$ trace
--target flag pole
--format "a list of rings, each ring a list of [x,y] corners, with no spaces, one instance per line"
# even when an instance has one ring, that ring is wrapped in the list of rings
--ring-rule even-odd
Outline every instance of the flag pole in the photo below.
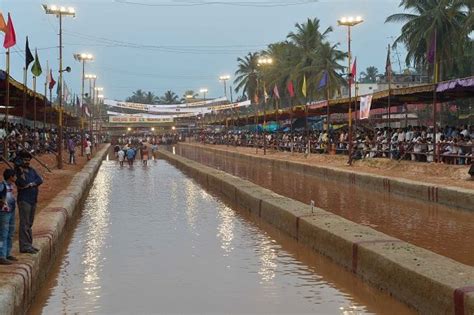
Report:
[[[437,94],[436,90],[438,81],[438,76],[437,43],[437,31],[435,28],[434,35],[434,56],[433,79],[434,82],[433,87],[433,125],[434,157],[434,161],[438,162],[438,145],[436,137],[437,131],[436,117],[437,111]]]
[[[50,129],[52,129],[53,125],[53,104],[52,93],[52,89],[49,89],[49,97],[51,105],[50,120]]]
[[[33,129],[37,128],[36,127],[37,113],[36,94],[36,76],[33,76],[33,90],[34,92],[33,96],[33,100],[34,114]]]
[[[44,104],[43,121],[43,129],[46,129],[46,118],[47,102],[47,83],[45,80],[44,89]],[[49,66],[48,67],[49,69]]]
[[[329,72],[327,76],[326,93],[326,98],[327,104],[326,102],[327,112],[326,111],[327,117],[326,119],[327,123],[327,132],[328,138],[327,149],[327,153],[330,153],[330,111],[329,104],[330,90],[330,86],[329,88],[330,83]]]
[[[6,81],[5,79],[6,85],[5,104],[6,108],[5,115],[5,128],[7,136],[6,140],[4,142],[4,156],[5,160],[8,160],[9,154],[8,150],[9,148],[8,142],[9,130],[8,126],[9,120],[9,116],[10,94],[9,82],[10,70],[10,48],[8,48],[6,52]]]
[[[23,81],[24,85],[23,90],[22,109],[22,124],[25,125],[26,115],[26,111],[27,93],[27,68],[25,67],[23,68],[24,72]]]

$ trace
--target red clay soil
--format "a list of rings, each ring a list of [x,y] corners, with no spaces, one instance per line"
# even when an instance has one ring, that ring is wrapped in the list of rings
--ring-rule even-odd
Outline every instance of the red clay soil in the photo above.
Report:
[[[78,164],[71,165],[67,163],[69,155],[64,151],[63,158],[63,169],[57,169],[57,160],[55,155],[51,154],[44,154],[37,157],[37,158],[51,169],[52,173],[48,172],[48,170],[42,166],[34,159],[31,160],[31,165],[43,178],[44,182],[40,187],[39,197],[37,211],[39,212],[62,190],[67,187],[76,173],[80,171],[87,161],[86,157],[81,157],[80,152],[76,153],[76,163]],[[3,170],[8,167],[5,163],[0,163],[0,176],[3,181]],[[93,156],[101,147],[101,146],[97,149],[93,150]]]
[[[269,148],[266,156],[274,159],[295,161],[312,165],[328,166],[358,172],[370,173],[390,177],[395,177],[439,185],[457,187],[469,189],[474,189],[474,182],[468,174],[469,166],[463,165],[452,165],[437,163],[427,163],[407,161],[396,161],[380,158],[368,159],[355,161],[352,166],[347,166],[347,156],[338,155],[312,154],[306,157],[301,153],[279,152]],[[257,154],[255,148],[237,147],[222,145],[205,145],[205,147],[215,147],[223,150],[236,151],[243,154],[263,156],[263,150],[259,149]],[[203,146],[202,144],[192,144],[194,145]]]

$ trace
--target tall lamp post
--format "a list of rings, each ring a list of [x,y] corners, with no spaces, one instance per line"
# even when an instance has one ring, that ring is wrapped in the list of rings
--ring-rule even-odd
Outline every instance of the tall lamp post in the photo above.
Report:
[[[90,96],[89,94],[90,102],[90,131],[91,143],[94,144],[93,129],[94,108],[95,106],[95,87],[97,76],[94,74],[87,74],[86,73],[85,78],[89,80],[89,86]]]
[[[62,103],[62,75],[63,71],[68,71],[65,69],[63,69],[62,60],[62,20],[63,16],[68,16],[75,17],[75,10],[73,7],[69,7],[53,5],[49,5],[43,4],[42,6],[46,14],[51,14],[56,16],[59,20],[59,79],[58,83],[61,87],[58,94],[59,102],[59,110],[58,133],[58,153],[57,157],[58,163],[58,170],[63,168],[62,154],[63,142],[63,131],[62,110],[63,112]]]
[[[263,133],[264,155],[266,155],[266,88],[264,80],[262,78],[264,93],[264,101],[263,112],[264,116],[263,129]],[[262,57],[258,59],[257,64],[258,66],[263,67],[273,64],[273,59],[269,57]]]
[[[352,152],[353,144],[352,137],[353,139],[352,120],[352,81],[356,78],[352,78],[351,67],[352,63],[351,48],[351,28],[365,21],[360,16],[354,17],[350,16],[348,17],[342,17],[338,22],[338,26],[346,26],[348,31],[348,75],[349,97],[348,123],[349,133],[349,137],[348,135],[349,141],[348,151],[349,157],[348,164],[352,166]]]
[[[102,107],[104,96],[102,93],[103,89],[102,87],[97,87],[99,88],[95,88],[97,95],[98,116],[99,118],[99,132],[98,139],[99,143],[101,143],[102,133]]]
[[[219,80],[223,82],[224,86],[224,96],[227,97],[227,94],[226,81],[230,79],[230,75],[221,75],[219,78]]]
[[[76,60],[82,63],[81,89],[81,143],[80,148],[81,146],[81,156],[84,156],[84,102],[84,98],[85,92],[84,94],[85,72],[85,65],[87,61],[92,61],[94,58],[92,54],[84,53],[77,53],[73,55],[75,59]]]
[[[208,89],[206,88],[202,88],[201,90],[200,88],[200,93],[204,94],[203,95],[204,103],[206,100],[206,94],[208,93]],[[197,123],[198,125],[199,121],[201,118],[200,116],[196,116],[198,117]],[[201,122],[201,127],[202,129],[202,125],[205,123]]]

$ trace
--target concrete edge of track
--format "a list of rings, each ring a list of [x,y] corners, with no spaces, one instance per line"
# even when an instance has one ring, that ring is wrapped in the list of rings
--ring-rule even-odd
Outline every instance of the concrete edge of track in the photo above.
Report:
[[[45,281],[56,258],[62,247],[67,228],[71,227],[72,219],[80,206],[88,191],[103,160],[108,152],[110,145],[108,144],[103,148],[85,165],[81,171],[75,174],[70,184],[66,187],[36,216],[33,231],[35,246],[41,250],[37,255],[19,255],[19,261],[9,266],[1,266],[0,275],[4,274],[0,279],[0,314],[4,315],[15,314],[24,314],[28,308],[37,291]]]
[[[275,159],[268,156],[259,156],[246,154],[234,151],[230,151],[210,146],[197,146],[191,143],[181,143],[178,145],[188,146],[227,156],[250,160],[258,163],[271,161],[275,167],[286,169],[297,172],[339,181],[369,189],[403,196],[427,202],[437,203],[448,206],[460,209],[474,212],[474,190],[457,187],[432,184],[400,178],[383,176],[369,173],[346,170],[328,166],[318,165],[312,165],[304,163],[285,160]]]
[[[263,219],[314,250],[327,256],[336,263],[350,270],[359,277],[373,286],[386,292],[423,314],[453,314],[460,315],[474,314],[474,268],[379,232],[373,229],[350,221],[331,213],[318,208],[313,208],[298,201],[285,197],[245,180],[166,151],[160,151],[159,155],[172,163],[207,188],[221,195],[252,215]]]

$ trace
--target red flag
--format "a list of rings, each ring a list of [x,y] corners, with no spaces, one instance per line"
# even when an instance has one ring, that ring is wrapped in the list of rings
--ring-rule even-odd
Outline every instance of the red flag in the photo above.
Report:
[[[16,36],[13,24],[11,18],[10,14],[8,12],[8,18],[7,27],[5,35],[3,47],[7,49],[15,45],[16,43]]]
[[[53,88],[56,83],[56,82],[53,77],[51,68],[50,71],[48,78],[49,84],[49,89],[52,90]]]
[[[294,86],[292,81],[291,79],[288,83],[287,88],[290,95],[290,97],[294,97],[295,95],[294,90]]]
[[[355,84],[354,83],[356,79],[357,73],[357,59],[355,58],[353,63],[351,72],[350,81],[351,84]]]

